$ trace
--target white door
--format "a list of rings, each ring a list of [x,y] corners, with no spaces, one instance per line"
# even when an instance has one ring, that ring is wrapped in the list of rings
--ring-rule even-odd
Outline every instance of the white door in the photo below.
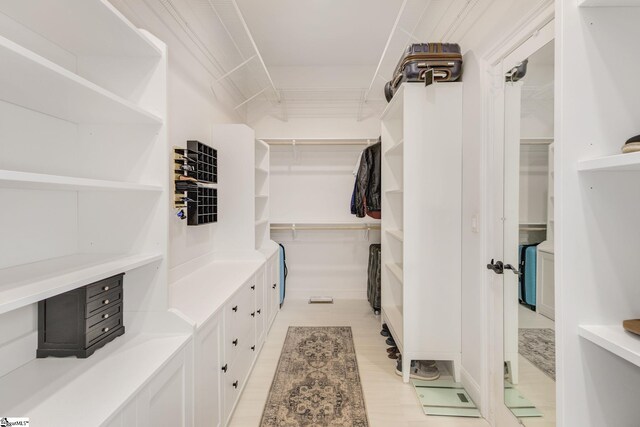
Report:
[[[554,28],[553,20],[534,34],[521,45],[509,53],[495,66],[492,99],[492,114],[494,134],[490,164],[491,174],[489,178],[492,185],[488,200],[492,230],[488,246],[490,256],[496,257],[488,264],[492,297],[490,311],[492,341],[490,358],[492,407],[494,412],[495,426],[510,427],[528,423],[535,418],[516,418],[514,411],[522,417],[519,397],[523,396],[518,386],[522,380],[519,350],[519,282],[520,206],[520,152],[522,131],[521,124],[523,81],[509,81],[504,74],[532,55],[553,40]],[[551,422],[538,425],[555,426],[555,420],[547,420]],[[529,394],[526,398],[536,397]]]

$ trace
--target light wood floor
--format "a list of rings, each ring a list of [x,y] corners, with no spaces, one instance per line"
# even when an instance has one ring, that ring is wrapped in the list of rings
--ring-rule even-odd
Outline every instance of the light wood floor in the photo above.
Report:
[[[388,359],[384,339],[379,333],[380,329],[380,318],[375,316],[366,301],[355,300],[349,301],[337,301],[331,305],[310,305],[305,301],[287,300],[277,317],[229,425],[235,427],[258,427],[279,358],[282,346],[289,326],[352,326],[354,340],[369,421],[371,427],[415,427],[419,426],[436,427],[487,427],[488,423],[481,419],[470,419],[439,417],[428,417],[422,412],[413,389],[410,385],[402,383],[401,378],[395,374],[395,361]]]
[[[535,404],[538,409],[544,414],[544,417],[538,418],[527,418],[522,420],[523,424],[528,427],[556,427],[556,383],[522,356],[519,356],[519,370],[520,382],[516,387],[525,397]],[[521,305],[519,306],[519,328],[546,328],[555,329],[555,325],[553,321]]]

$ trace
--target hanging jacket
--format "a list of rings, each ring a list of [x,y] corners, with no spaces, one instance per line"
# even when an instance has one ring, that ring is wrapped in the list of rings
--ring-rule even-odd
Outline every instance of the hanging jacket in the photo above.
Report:
[[[381,139],[379,138],[378,142],[366,148],[362,155],[360,166],[356,180],[355,202],[356,216],[360,218],[364,217],[368,211],[381,211]]]

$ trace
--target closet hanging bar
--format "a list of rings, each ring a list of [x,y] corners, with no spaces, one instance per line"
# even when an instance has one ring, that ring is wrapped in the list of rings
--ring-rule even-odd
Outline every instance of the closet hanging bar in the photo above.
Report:
[[[545,224],[520,224],[519,226],[519,230],[522,231],[546,231],[547,229],[547,225]]]
[[[321,230],[358,230],[362,231],[375,230],[380,230],[380,223],[369,224],[329,223],[322,224],[320,223],[309,224],[283,223],[272,223],[270,227],[271,231],[279,231],[283,230],[294,231]]]
[[[298,231],[346,231],[351,230],[360,231],[364,231],[366,239],[368,240],[370,235],[370,231],[375,230],[381,230],[381,223],[366,223],[362,224],[354,223],[309,223],[305,224],[287,223],[273,223],[270,227],[270,231],[291,231],[293,235],[294,240],[296,239]]]
[[[377,137],[373,138],[316,138],[312,139],[308,138],[269,138],[263,139],[261,140],[271,146],[282,145],[300,146],[305,145],[369,145],[377,142]]]

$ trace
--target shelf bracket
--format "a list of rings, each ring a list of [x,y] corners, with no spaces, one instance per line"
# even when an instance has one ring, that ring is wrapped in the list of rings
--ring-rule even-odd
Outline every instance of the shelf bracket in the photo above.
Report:
[[[256,55],[254,55],[249,58],[220,77],[216,80],[216,83],[218,83],[226,78],[247,64],[255,58],[256,58]]]

